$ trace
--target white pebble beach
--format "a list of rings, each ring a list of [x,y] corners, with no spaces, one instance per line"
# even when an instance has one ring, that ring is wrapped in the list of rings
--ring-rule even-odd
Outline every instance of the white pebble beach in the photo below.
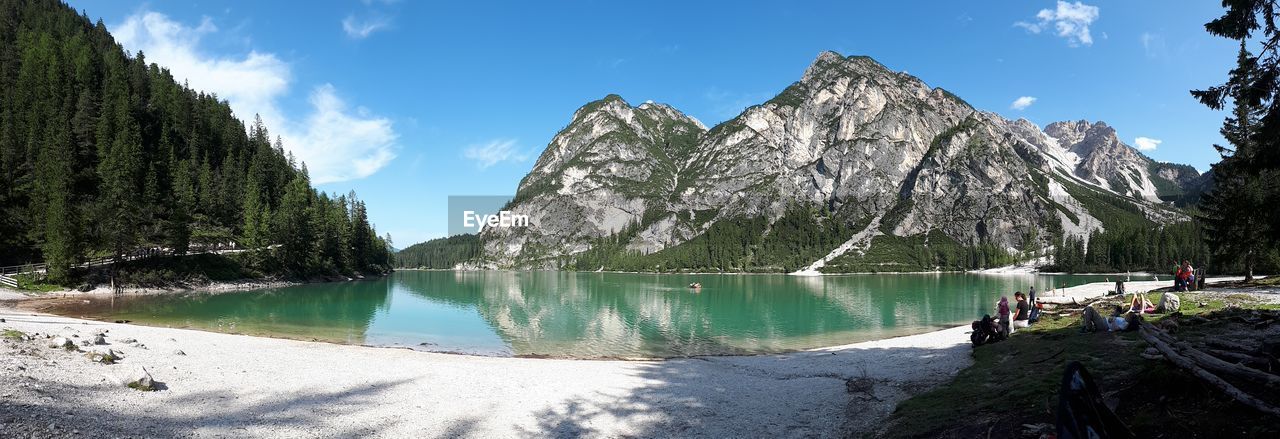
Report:
[[[946,382],[971,362],[966,326],[883,340],[777,355],[703,357],[648,361],[506,358],[433,353],[401,349],[344,345],[92,321],[35,313],[15,308],[13,292],[0,298],[1,329],[33,334],[34,340],[4,338],[0,359],[0,437],[88,434],[103,436],[194,437],[670,437],[811,437],[858,435],[876,430],[901,400]],[[49,348],[47,336],[67,336],[78,343],[104,330],[109,347],[124,356],[114,365],[95,364],[81,353]],[[121,379],[144,366],[164,389],[145,393],[122,386]],[[1105,294],[1111,284],[1095,283],[1067,289],[1063,295],[1081,299]],[[1168,284],[1132,282],[1130,292]]]

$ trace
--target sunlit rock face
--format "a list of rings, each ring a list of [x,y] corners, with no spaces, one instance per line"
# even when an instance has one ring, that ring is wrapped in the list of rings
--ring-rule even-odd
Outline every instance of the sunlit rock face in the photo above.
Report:
[[[647,254],[689,241],[719,221],[758,217],[773,223],[789,208],[801,205],[832,212],[848,223],[877,228],[849,236],[868,240],[884,233],[903,237],[938,231],[964,245],[987,241],[1009,249],[1040,248],[1052,245],[1045,229],[1085,237],[1104,226],[1073,193],[1100,193],[1139,206],[1149,219],[1164,223],[1185,217],[1161,204],[1160,196],[1198,180],[1194,168],[1157,163],[1117,139],[1115,130],[1101,122],[1056,122],[1043,129],[1026,120],[1009,121],[995,114],[976,110],[958,97],[906,73],[892,71],[870,58],[822,52],[800,78],[772,99],[710,129],[697,120],[663,104],[630,105],[614,94],[583,106],[551,142],[520,185],[510,210],[530,216],[530,228],[484,230],[485,267],[557,268],[605,238],[623,236],[625,248]]]

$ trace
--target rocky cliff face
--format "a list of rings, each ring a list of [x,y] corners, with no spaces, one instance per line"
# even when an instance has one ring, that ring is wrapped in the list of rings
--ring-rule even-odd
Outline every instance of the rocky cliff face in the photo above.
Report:
[[[681,178],[688,172],[686,158],[707,129],[698,121],[664,104],[646,103],[635,108],[614,94],[580,108],[568,126],[556,135],[537,161],[533,169],[521,182],[510,210],[530,216],[532,227],[520,229],[489,229],[484,233],[486,253],[493,264],[499,266],[516,266],[521,261],[538,261],[539,266],[548,262],[544,260],[587,250],[592,239],[616,233],[629,225],[641,222],[646,212],[664,209],[670,195],[681,186]]]
[[[647,103],[635,107],[612,95],[578,109],[568,127],[557,134],[520,186],[510,209],[531,216],[528,229],[490,229],[482,234],[488,264],[505,267],[560,267],[605,238],[621,241],[629,252],[648,254],[677,246],[703,234],[718,222],[761,217],[769,225],[798,207],[816,212],[814,221],[841,221],[848,233],[807,268],[813,270],[846,253],[869,251],[877,236],[942,236],[962,245],[992,244],[1012,251],[1052,246],[1062,234],[1084,236],[1107,225],[1091,207],[1100,201],[1130,204],[1149,221],[1173,221],[1183,216],[1160,202],[1160,195],[1178,190],[1196,178],[1194,168],[1156,163],[1118,140],[1114,130],[1102,122],[1057,122],[1042,129],[1026,120],[1011,121],[976,109],[950,93],[902,72],[895,72],[866,57],[845,57],[828,51],[817,58],[800,79],[774,98],[708,130],[698,121],[666,105]]]
[[[1075,175],[1096,185],[1117,193],[1158,203],[1162,195],[1172,195],[1172,187],[1183,188],[1199,175],[1192,167],[1163,164],[1154,161],[1119,140],[1114,129],[1103,122],[1092,123],[1083,120],[1070,122],[1056,122],[1048,125],[1044,131],[1079,160],[1073,170]]]

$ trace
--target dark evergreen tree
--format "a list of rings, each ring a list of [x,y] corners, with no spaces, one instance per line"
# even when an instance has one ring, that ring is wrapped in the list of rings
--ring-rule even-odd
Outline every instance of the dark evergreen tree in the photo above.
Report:
[[[1239,262],[1249,276],[1262,250],[1275,248],[1280,242],[1280,177],[1280,31],[1276,24],[1280,14],[1276,0],[1233,0],[1222,2],[1226,9],[1224,15],[1206,24],[1206,30],[1211,34],[1241,42],[1236,68],[1232,70],[1224,84],[1191,92],[1201,103],[1215,110],[1224,108],[1230,100],[1234,110],[1225,120],[1222,131],[1230,146],[1214,145],[1224,159],[1213,167],[1216,186],[1202,201],[1207,240],[1222,261]],[[1261,47],[1255,56],[1248,49],[1250,42]]]
[[[1234,104],[1232,114],[1225,120],[1221,133],[1231,146],[1214,145],[1223,159],[1213,166],[1214,189],[1202,197],[1201,206],[1206,241],[1214,248],[1216,260],[1240,264],[1247,280],[1251,281],[1260,256],[1266,250],[1269,214],[1265,200],[1266,185],[1261,179],[1263,174],[1249,170],[1249,164],[1258,152],[1259,120],[1266,110],[1250,86],[1229,88],[1229,95]],[[1237,60],[1237,67],[1230,73],[1229,84],[1251,84],[1259,74],[1255,58],[1248,51],[1245,43],[1241,42]]]

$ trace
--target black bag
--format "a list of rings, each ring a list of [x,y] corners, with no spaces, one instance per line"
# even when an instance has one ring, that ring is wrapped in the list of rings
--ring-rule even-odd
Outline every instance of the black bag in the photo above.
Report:
[[[971,324],[973,330],[971,334],[971,342],[975,347],[983,344],[995,342],[1006,338],[999,324],[989,315],[985,315],[982,319]]]

